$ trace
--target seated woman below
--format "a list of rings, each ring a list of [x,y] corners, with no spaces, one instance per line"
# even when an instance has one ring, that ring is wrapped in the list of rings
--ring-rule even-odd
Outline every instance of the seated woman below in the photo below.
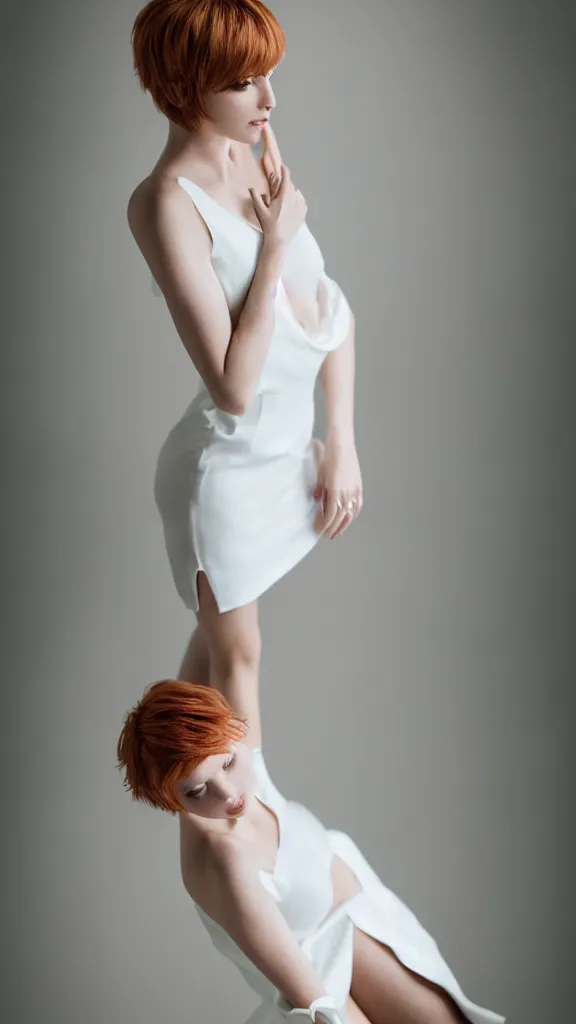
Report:
[[[134,798],[179,816],[182,880],[217,950],[234,962],[263,1001],[245,1024],[281,1024],[286,1019],[335,1024],[503,1024],[505,1018],[472,1002],[463,992],[434,941],[407,906],[382,883],[351,838],[343,832],[325,828],[307,808],[282,796],[269,778],[261,749],[249,746],[245,739],[247,724],[236,716],[219,690],[166,679],[152,685],[127,715],[117,746],[118,767],[125,772],[124,784]]]

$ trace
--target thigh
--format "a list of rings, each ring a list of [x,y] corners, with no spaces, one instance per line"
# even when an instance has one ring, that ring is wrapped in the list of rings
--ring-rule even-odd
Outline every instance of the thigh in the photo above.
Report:
[[[366,1016],[355,1001],[350,997],[348,997],[345,1008],[347,1016],[347,1024],[373,1024]]]
[[[467,1020],[447,992],[439,986],[403,965],[390,948],[355,927],[353,974],[350,994],[372,1024],[462,1024]]]

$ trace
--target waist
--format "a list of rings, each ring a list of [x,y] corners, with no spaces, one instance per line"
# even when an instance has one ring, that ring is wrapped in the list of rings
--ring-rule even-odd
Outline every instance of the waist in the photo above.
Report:
[[[204,444],[231,452],[235,450],[242,452],[248,450],[266,455],[280,454],[295,448],[304,447],[310,440],[314,425],[315,414],[314,391],[291,389],[276,391],[263,389],[256,393],[245,412],[239,415],[231,414],[217,408],[207,391],[200,391],[184,415],[185,428]]]

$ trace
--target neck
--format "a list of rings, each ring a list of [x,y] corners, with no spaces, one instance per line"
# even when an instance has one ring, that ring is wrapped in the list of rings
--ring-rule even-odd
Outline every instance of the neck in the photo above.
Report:
[[[208,818],[189,812],[179,812],[179,816],[181,827],[190,829],[199,835],[205,835],[209,833],[224,835],[233,835],[243,834],[251,830],[251,813],[255,802],[252,795],[247,801],[245,812],[241,817],[233,818]]]
[[[164,149],[156,165],[155,170],[166,165],[178,165],[184,173],[188,167],[194,172],[200,167],[206,168],[214,179],[214,184],[225,184],[237,173],[239,160],[242,154],[243,144],[217,133],[208,125],[204,124],[198,131],[191,133],[170,122],[168,138]]]

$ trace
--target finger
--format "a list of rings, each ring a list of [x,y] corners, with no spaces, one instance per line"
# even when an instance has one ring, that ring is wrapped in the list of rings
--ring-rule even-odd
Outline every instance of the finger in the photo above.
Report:
[[[285,165],[281,163],[281,180],[278,193],[284,195],[291,181],[291,178],[289,168]]]
[[[363,506],[363,494],[359,492],[352,497],[353,506],[352,510],[353,518],[357,517],[361,511]]]
[[[254,207],[259,218],[262,210],[265,205],[264,198],[264,194],[258,194],[252,186],[248,190],[252,199]]]
[[[264,230],[266,221],[263,215],[263,210],[267,208],[262,201],[261,196],[256,193],[253,188],[248,188],[258,220],[263,230]]]
[[[337,504],[337,500],[334,496],[328,495],[325,505],[324,518],[324,532],[330,537],[333,531],[339,524],[342,517],[342,509],[339,508]]]
[[[263,130],[264,142],[264,146],[265,150],[269,155],[276,168],[279,168],[281,164],[282,159],[278,143],[273,129],[269,121],[264,126]]]
[[[351,524],[355,519],[360,511],[361,503],[360,497],[348,499],[350,500],[345,503],[344,510],[344,517],[340,525],[335,531],[333,535],[334,538],[341,535]]]
[[[329,504],[327,493],[322,486],[318,499],[320,504],[315,521],[315,527],[319,533],[324,534],[330,526],[334,511]]]
[[[354,497],[351,501],[352,507],[348,510],[351,516],[351,520],[356,519],[360,512],[362,507],[362,499],[361,495],[359,495]]]
[[[341,510],[330,525],[329,529],[328,534],[329,539],[333,539],[337,536],[341,529],[347,518],[347,513]]]
[[[334,518],[329,527],[328,534],[330,539],[334,539],[342,533],[351,523],[355,515],[356,505],[353,498],[341,494],[335,499],[337,514]]]
[[[313,493],[313,497],[318,503],[318,507],[314,523],[314,528],[318,533],[323,533],[325,525],[325,510],[323,494],[323,488],[320,482],[318,483]]]
[[[273,171],[268,177],[270,193],[270,198],[271,200],[277,197],[280,186],[280,180]]]
[[[279,165],[273,158],[272,155],[266,147],[263,153],[261,162],[262,168],[268,178],[271,172],[276,172]]]
[[[350,525],[354,517],[349,513],[347,513],[339,526],[332,535],[331,539],[335,539],[343,534]]]

